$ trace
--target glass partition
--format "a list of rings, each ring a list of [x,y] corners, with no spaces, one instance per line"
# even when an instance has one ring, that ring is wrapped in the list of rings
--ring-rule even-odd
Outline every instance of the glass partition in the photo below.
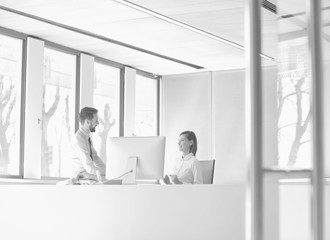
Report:
[[[311,109],[310,98],[311,82],[309,74],[308,61],[308,46],[306,2],[293,0],[285,1],[279,0],[272,5],[272,9],[262,7],[262,19],[261,23],[262,35],[262,53],[268,54],[275,59],[271,62],[264,59],[262,63],[265,100],[264,113],[269,113],[277,121],[272,123],[266,122],[267,126],[273,129],[277,133],[268,131],[270,139],[266,139],[276,153],[276,159],[269,161],[265,160],[264,167],[287,169],[311,169]],[[270,119],[265,115],[266,120]],[[274,141],[276,137],[276,144]]]
[[[318,165],[313,157],[321,155],[313,155],[313,148],[317,151],[313,142],[318,136],[312,135],[313,115],[323,106],[315,105],[312,110],[312,79],[314,84],[319,81],[316,76],[313,80],[311,61],[312,44],[315,39],[309,35],[309,25],[312,21],[309,17],[310,6],[315,3],[309,0],[304,1],[298,0],[280,0],[276,1],[263,1],[261,7],[261,31],[262,53],[273,58],[273,61],[262,59],[263,122],[263,178],[264,188],[263,192],[264,204],[264,239],[271,240],[319,239],[319,229],[315,224],[322,216],[312,217],[316,211],[315,202],[320,203],[319,194],[320,190],[317,184],[317,178],[315,174]],[[323,31],[323,42],[329,41],[329,36]],[[327,54],[324,47],[323,53]]]
[[[137,74],[136,79],[136,92],[135,123],[134,134],[137,136],[156,136],[158,133],[158,81],[157,79],[145,77]]]
[[[76,70],[76,56],[53,49],[49,48],[45,48],[44,53],[44,75],[43,92],[42,115],[42,158],[41,175],[44,177],[67,177],[71,175],[70,168],[70,160],[72,157],[71,145],[70,143],[72,135],[74,131],[75,115],[75,92]]]
[[[22,50],[23,40],[3,35],[0,35],[0,114],[1,118],[0,125],[0,175],[20,175],[20,142],[21,102],[22,63]]]
[[[95,62],[94,67],[94,72],[95,76],[94,81],[94,93],[93,97],[94,105],[98,110],[99,120],[100,124],[97,128],[96,137],[93,138],[94,145],[102,160],[106,161],[107,158],[108,140],[109,137],[114,137],[119,136],[120,122],[120,77],[120,69],[99,62]]]

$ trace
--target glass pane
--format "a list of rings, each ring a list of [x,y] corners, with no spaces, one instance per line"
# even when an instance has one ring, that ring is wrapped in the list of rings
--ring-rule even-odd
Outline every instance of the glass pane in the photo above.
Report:
[[[136,101],[135,122],[134,135],[139,136],[157,136],[157,124],[158,120],[157,113],[157,80],[138,75],[137,74],[136,81]]]
[[[310,81],[308,65],[308,50],[307,21],[305,1],[295,0],[280,0],[278,1],[271,1],[275,3],[273,11],[268,8],[262,7],[262,52],[274,58],[275,61],[263,60],[263,78],[265,98],[265,115],[266,137],[266,152],[271,151],[271,159],[266,159],[264,165],[268,167],[293,168],[311,168],[311,122],[310,99]]]
[[[21,111],[20,107],[21,97],[21,84],[22,54],[22,40],[0,35],[0,113],[1,117],[0,126],[0,175],[19,175],[20,154],[20,127]]]
[[[94,68],[95,77],[94,82],[94,99],[93,99],[95,108],[97,108],[99,112],[99,121],[100,123],[96,130],[96,135],[93,140],[94,145],[99,155],[104,162],[107,158],[107,141],[109,137],[114,137],[119,136],[120,122],[119,123],[120,109],[120,69],[99,63],[95,63]]]
[[[308,55],[308,46],[306,1],[296,0],[279,0],[269,2],[273,3],[266,8],[264,0],[261,10],[262,14],[261,26],[262,30],[262,53],[273,58],[273,60],[262,59],[262,69],[264,124],[264,167],[278,169],[311,169],[311,118],[310,89],[311,81],[309,76]],[[275,180],[266,175],[264,182],[264,240],[311,240],[311,186],[308,179],[287,179]]]
[[[66,177],[70,176],[70,165],[71,153],[70,142],[72,134],[74,130],[75,108],[75,92],[76,68],[76,56],[68,54],[45,47],[44,70],[43,100],[42,115],[42,176],[51,177]]]
[[[293,183],[288,180],[286,181],[282,180],[282,182],[265,182],[265,198],[265,207],[264,213],[265,219],[264,223],[265,231],[265,240],[310,240],[311,238],[311,196],[311,187],[309,182],[303,181],[299,183]]]

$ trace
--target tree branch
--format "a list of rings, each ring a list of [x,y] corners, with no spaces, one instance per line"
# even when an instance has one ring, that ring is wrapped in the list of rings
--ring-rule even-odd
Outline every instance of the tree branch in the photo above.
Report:
[[[310,140],[306,140],[306,141],[300,143],[300,145],[302,145],[306,143],[310,142]]]
[[[12,101],[10,103],[8,107],[8,110],[7,115],[3,124],[6,129],[10,124],[10,120],[11,114],[16,102],[16,94],[15,94]]]
[[[55,112],[58,106],[60,98],[59,91],[59,86],[57,86],[56,91],[55,100],[52,105],[49,109],[47,113],[44,115],[51,116],[55,113]]]
[[[309,119],[311,115],[311,107],[308,114],[309,115],[307,115],[305,120],[302,126],[303,133],[304,132],[305,132],[309,123]]]
[[[280,130],[287,127],[296,125],[296,123],[290,123],[285,125],[284,125],[280,127],[278,127],[278,130]]]
[[[2,98],[1,101],[2,105],[5,105],[3,106],[7,105],[10,100],[12,92],[13,92],[14,86],[15,85],[11,85],[9,89],[10,90],[7,90],[5,94]]]

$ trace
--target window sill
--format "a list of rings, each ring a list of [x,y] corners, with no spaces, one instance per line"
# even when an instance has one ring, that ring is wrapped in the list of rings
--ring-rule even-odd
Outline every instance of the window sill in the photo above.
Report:
[[[61,180],[51,179],[23,179],[5,178],[0,178],[0,185],[5,185],[14,184],[18,185],[23,184],[39,184],[54,185]]]

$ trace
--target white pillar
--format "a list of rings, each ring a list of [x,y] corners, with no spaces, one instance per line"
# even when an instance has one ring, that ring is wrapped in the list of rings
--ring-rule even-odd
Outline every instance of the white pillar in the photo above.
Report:
[[[30,37],[27,40],[27,54],[26,77],[26,96],[25,115],[24,160],[24,178],[41,178],[41,129],[42,113],[43,91],[43,75],[44,53],[44,42]]]
[[[124,97],[125,95],[124,104],[124,136],[131,136],[134,134],[135,120],[135,114],[136,96],[136,70],[131,68],[125,67],[125,92]]]
[[[80,107],[79,112],[82,107],[93,107],[93,101],[94,81],[94,57],[89,55],[84,54],[80,54]]]

